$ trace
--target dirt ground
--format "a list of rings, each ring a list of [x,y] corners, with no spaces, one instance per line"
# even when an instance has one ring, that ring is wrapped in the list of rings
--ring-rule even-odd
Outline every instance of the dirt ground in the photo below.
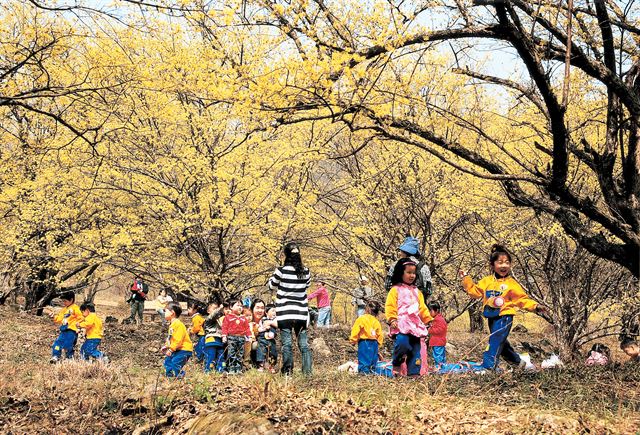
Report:
[[[3,374],[0,386],[0,427],[4,433],[165,433],[169,434],[236,432],[253,433],[548,433],[638,433],[640,429],[640,366],[633,364],[616,364],[609,367],[589,368],[578,365],[563,369],[531,373],[516,371],[499,374],[473,375],[428,376],[418,379],[391,379],[336,372],[336,367],[345,361],[355,359],[355,349],[347,343],[348,328],[310,331],[310,340],[316,346],[322,338],[329,350],[328,355],[314,350],[314,376],[304,378],[298,373],[290,377],[251,371],[239,376],[206,375],[191,361],[185,380],[167,380],[162,374],[162,357],[158,351],[166,331],[157,323],[139,327],[114,323],[107,324],[103,348],[112,360],[108,365],[75,361],[49,365],[50,347],[58,331],[50,320],[0,307],[2,331],[0,335],[0,369]],[[478,360],[483,349],[481,336],[456,331],[449,337],[454,346],[448,356],[450,361],[462,358]],[[545,335],[513,333],[513,342],[520,348],[545,350],[550,344]]]

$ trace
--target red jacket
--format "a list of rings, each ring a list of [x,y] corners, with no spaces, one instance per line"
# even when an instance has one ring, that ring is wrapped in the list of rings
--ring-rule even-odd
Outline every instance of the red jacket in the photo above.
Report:
[[[429,336],[430,334],[429,343],[429,347],[441,346],[445,346],[447,342],[446,339],[447,329],[447,325],[446,321],[442,315],[439,312],[434,318],[429,329]]]
[[[248,321],[244,315],[237,315],[233,313],[228,313],[224,318],[222,326],[222,336],[251,336],[250,326]]]

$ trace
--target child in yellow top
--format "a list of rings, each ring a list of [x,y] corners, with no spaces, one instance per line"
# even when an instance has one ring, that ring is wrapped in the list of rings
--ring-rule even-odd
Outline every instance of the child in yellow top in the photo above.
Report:
[[[192,321],[192,326],[188,329],[189,333],[195,335],[196,344],[194,348],[194,352],[196,357],[197,363],[201,364],[204,359],[205,332],[203,327],[205,320],[203,313],[206,315],[206,311],[196,302],[189,302],[188,313],[191,317]]]
[[[83,321],[83,316],[77,304],[75,304],[75,294],[72,292],[65,292],[60,297],[63,303],[64,308],[56,315],[50,314],[55,324],[60,326],[60,332],[58,337],[54,342],[52,346],[52,355],[51,362],[54,363],[59,361],[62,355],[64,349],[67,358],[72,358],[74,354],[74,350],[78,335],[78,322]]]
[[[98,350],[100,344],[103,337],[103,321],[95,314],[95,306],[90,303],[85,303],[80,306],[80,310],[84,316],[84,320],[78,323],[78,328],[85,328],[86,337],[84,342],[80,349],[80,354],[84,360],[88,360],[92,358],[104,360],[106,358],[102,352]]]
[[[462,283],[465,290],[473,299],[483,299],[483,314],[488,320],[490,334],[488,350],[483,355],[483,368],[492,370],[497,368],[500,356],[510,363],[518,365],[525,365],[527,369],[536,368],[531,363],[523,359],[512,347],[507,339],[513,323],[513,316],[518,308],[534,312],[541,312],[545,310],[538,303],[529,298],[522,287],[511,275],[511,254],[502,246],[497,244],[492,246],[489,262],[493,273],[482,279],[476,284],[464,271],[460,270],[459,275],[462,279]]]
[[[405,361],[407,366],[407,376],[420,376],[422,367],[421,346],[421,339],[428,335],[426,324],[433,320],[425,304],[423,294],[417,288],[415,284],[416,278],[416,263],[409,258],[402,258],[396,263],[392,276],[392,287],[387,296],[385,307],[385,315],[390,328],[390,334],[395,337],[392,362],[394,375],[400,374],[400,367]]]
[[[383,344],[383,334],[380,322],[377,318],[379,311],[379,307],[376,301],[368,301],[365,307],[365,314],[359,317],[354,324],[352,328],[349,340],[354,344],[358,344],[358,372],[368,374],[375,374],[379,356],[379,350]]]
[[[164,363],[167,377],[184,377],[185,373],[183,369],[192,354],[193,346],[185,325],[179,320],[182,310],[178,303],[170,302],[165,309],[165,319],[170,323],[167,340],[161,350],[166,356]]]

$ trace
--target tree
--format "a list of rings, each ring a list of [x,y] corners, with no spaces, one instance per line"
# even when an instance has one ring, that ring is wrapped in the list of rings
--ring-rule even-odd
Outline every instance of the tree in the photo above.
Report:
[[[502,192],[514,205],[552,216],[572,238],[594,255],[618,263],[639,277],[640,227],[640,164],[639,160],[640,64],[637,60],[639,27],[634,22],[633,2],[584,1],[569,9],[567,2],[504,0],[478,0],[474,3],[443,0],[420,7],[402,2],[378,2],[370,8],[357,1],[328,4],[322,0],[302,1],[252,1],[251,14],[240,12],[236,21],[280,29],[279,45],[288,42],[296,54],[274,64],[274,70],[287,70],[287,79],[279,83],[282,98],[263,103],[264,109],[277,114],[280,125],[327,118],[378,137],[397,141],[422,149],[461,170],[502,184]],[[501,77],[477,69],[472,54],[485,40],[514,54],[527,75]],[[449,64],[432,64],[424,61],[430,53],[442,53],[442,43],[451,44],[456,58]],[[500,89],[501,105],[486,104],[486,85]],[[566,62],[567,73],[564,79],[554,72]],[[426,25],[428,15],[438,17],[432,26]],[[452,87],[453,75],[466,78]],[[581,82],[584,88],[570,87],[571,83]],[[476,104],[467,104],[471,96],[477,96]]]

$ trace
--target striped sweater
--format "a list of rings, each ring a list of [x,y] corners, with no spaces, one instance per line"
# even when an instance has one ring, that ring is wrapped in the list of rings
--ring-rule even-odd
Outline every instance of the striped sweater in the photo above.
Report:
[[[276,298],[276,310],[277,320],[279,325],[286,324],[292,321],[301,321],[308,322],[308,307],[307,290],[311,281],[309,269],[306,269],[302,278],[298,278],[293,266],[284,266],[276,268],[269,282],[269,289],[277,289]]]

